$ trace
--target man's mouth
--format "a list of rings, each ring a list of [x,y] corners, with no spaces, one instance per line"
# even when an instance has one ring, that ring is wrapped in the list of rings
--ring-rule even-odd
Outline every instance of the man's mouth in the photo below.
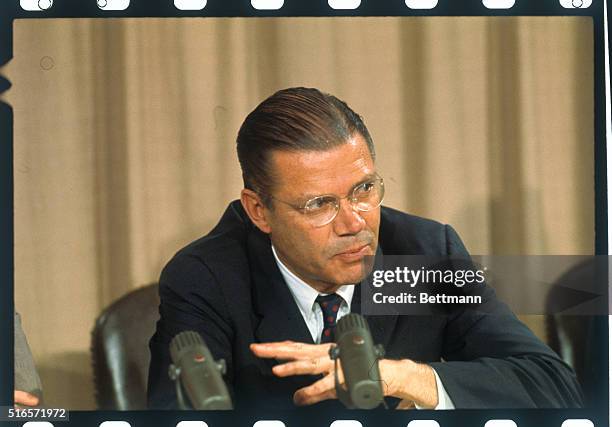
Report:
[[[349,254],[358,252],[368,246],[366,243],[365,245],[363,245],[346,250],[338,254]]]
[[[361,260],[361,258],[369,253],[369,245],[365,244],[357,247],[352,248],[337,254],[334,256],[341,258],[342,260],[349,261]]]

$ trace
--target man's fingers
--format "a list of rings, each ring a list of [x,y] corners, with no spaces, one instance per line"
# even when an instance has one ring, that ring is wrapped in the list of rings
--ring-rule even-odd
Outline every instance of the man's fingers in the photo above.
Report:
[[[320,394],[313,396],[308,396],[303,398],[301,397],[296,398],[294,394],[294,402],[296,405],[303,406],[311,405],[325,400],[334,399],[337,397],[336,394],[335,389],[330,389]]]
[[[329,350],[334,344],[330,343],[317,345],[289,341],[262,343],[254,343],[250,345],[251,351],[257,356],[263,358],[273,358],[281,360],[289,360],[290,362],[273,367],[273,373],[280,377],[309,374],[327,374],[324,378],[295,392],[293,401],[298,405],[310,405],[328,399],[336,398],[334,371],[334,363],[329,356]],[[339,373],[340,382],[343,382],[341,369]]]
[[[405,410],[416,409],[414,402],[407,400],[403,399],[405,400],[401,400],[396,408],[396,410]]]
[[[286,363],[280,365],[274,366],[272,370],[274,374],[280,377],[292,376],[293,375],[306,375],[311,374],[311,375],[327,373],[333,369],[333,361],[328,357],[321,357],[317,358],[299,360]]]
[[[328,355],[331,343],[318,345],[289,341],[284,341],[282,342],[260,343],[254,343],[250,345],[250,348],[256,356],[263,358],[273,358],[287,360],[308,359],[320,357]]]
[[[27,406],[34,406],[38,405],[39,401],[38,397],[31,394],[23,391],[15,390],[14,393],[14,400],[16,404]]]
[[[303,388],[296,391],[293,397],[294,403],[301,406],[307,405],[311,405],[318,402],[329,399],[336,398],[335,384],[333,372],[321,379],[311,385]]]
[[[290,341],[284,341],[282,342],[260,343],[252,343],[250,346],[251,351],[257,356],[263,358],[273,358],[281,360],[292,360],[296,359],[295,355],[301,353],[307,344]]]

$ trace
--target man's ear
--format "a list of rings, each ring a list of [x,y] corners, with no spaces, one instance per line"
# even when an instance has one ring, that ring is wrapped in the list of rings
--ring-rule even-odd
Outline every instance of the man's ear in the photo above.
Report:
[[[263,203],[259,195],[253,191],[248,189],[242,189],[240,198],[242,206],[253,223],[264,233],[269,234],[271,230],[269,223],[268,223],[266,214],[268,210]]]

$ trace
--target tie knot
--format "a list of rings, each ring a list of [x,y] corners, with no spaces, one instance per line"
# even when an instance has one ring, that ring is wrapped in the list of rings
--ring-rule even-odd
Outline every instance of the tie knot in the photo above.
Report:
[[[327,311],[325,309],[329,308],[330,309],[335,305],[339,306],[342,300],[342,299],[338,294],[334,293],[335,294],[323,295],[318,295],[315,301],[320,305],[323,311]]]

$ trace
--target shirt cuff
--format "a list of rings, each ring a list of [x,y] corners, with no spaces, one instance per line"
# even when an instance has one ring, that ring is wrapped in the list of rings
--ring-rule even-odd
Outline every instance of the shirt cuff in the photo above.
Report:
[[[436,371],[432,367],[435,376],[436,384],[438,399],[438,405],[432,410],[445,410],[456,409],[450,397],[446,391]],[[415,408],[419,410],[427,408],[421,407],[415,403]]]

